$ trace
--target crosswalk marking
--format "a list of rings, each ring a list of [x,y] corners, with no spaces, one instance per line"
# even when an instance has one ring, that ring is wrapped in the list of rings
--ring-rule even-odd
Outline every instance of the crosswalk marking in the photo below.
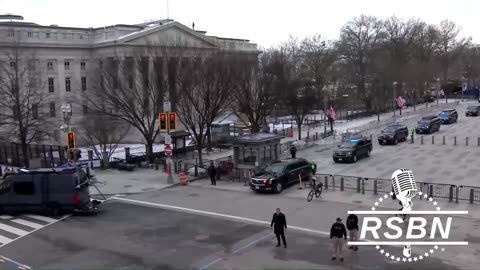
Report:
[[[7,215],[0,215],[0,219],[10,219],[14,217]]]
[[[18,224],[19,224],[36,229],[39,229],[43,227],[44,225],[39,224],[29,221],[21,219],[14,219],[10,221],[17,223]]]
[[[59,220],[51,218],[45,216],[35,215],[25,215],[25,216],[30,218],[35,219],[46,222],[51,223],[57,222]]]
[[[14,240],[11,239],[0,235],[0,244],[3,245],[4,245],[11,242],[12,241]]]
[[[21,236],[28,234],[29,232],[7,225],[3,224],[0,223],[0,229],[6,231],[7,231],[14,234]]]

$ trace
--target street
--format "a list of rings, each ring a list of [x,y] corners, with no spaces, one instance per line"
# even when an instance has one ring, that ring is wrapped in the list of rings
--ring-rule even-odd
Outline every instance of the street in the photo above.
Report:
[[[391,262],[382,257],[373,247],[361,247],[357,253],[345,248],[345,263],[331,261],[331,250],[328,237],[319,231],[307,232],[294,225],[300,224],[292,211],[296,208],[284,206],[291,229],[287,229],[287,249],[275,247],[275,240],[268,223],[262,225],[260,220],[252,220],[254,216],[262,216],[258,209],[259,214],[240,217],[234,220],[205,213],[188,213],[188,210],[168,210],[153,203],[142,203],[128,198],[110,199],[104,206],[104,210],[97,217],[73,216],[21,239],[1,249],[0,253],[34,269],[76,268],[81,269],[110,268],[181,269],[249,269],[254,268],[299,269],[315,268],[344,269],[352,268],[361,269],[379,269],[387,267],[393,269],[415,269],[419,268],[454,269],[451,265],[443,264],[437,255],[414,264]],[[190,198],[213,196],[195,188],[188,188]],[[319,224],[332,223],[325,217],[313,216]],[[267,210],[263,213],[263,220],[269,220],[272,211]],[[150,200],[154,197],[159,198],[166,194],[154,193],[150,194]],[[173,194],[177,197],[186,190],[177,189]],[[227,194],[222,194],[218,204],[225,204],[224,198]],[[0,269],[9,269],[11,265],[0,265]],[[167,195],[163,202],[176,197]],[[305,204],[303,211],[312,210]],[[248,205],[253,206],[256,202],[252,202]]]

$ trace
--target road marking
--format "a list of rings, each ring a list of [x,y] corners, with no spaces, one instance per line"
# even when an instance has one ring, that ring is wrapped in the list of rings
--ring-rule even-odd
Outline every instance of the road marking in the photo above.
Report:
[[[17,235],[20,236],[22,236],[28,234],[28,232],[11,226],[3,224],[0,223],[0,229]]]
[[[5,247],[6,245],[18,240],[41,229],[45,228],[51,225],[61,221],[71,216],[71,214],[67,215],[66,215],[58,219],[53,219],[49,218],[50,220],[54,220],[55,221],[48,224],[42,226],[41,228],[35,229],[29,232],[28,233],[14,239],[9,242],[3,244],[1,247]],[[25,216],[36,219],[40,220],[40,218],[44,218],[46,219],[48,217],[44,217],[35,215],[25,215]],[[29,269],[31,269],[30,267]]]
[[[159,208],[170,209],[185,212],[200,214],[218,217],[236,220],[246,222],[254,223],[264,225],[270,225],[269,221],[260,220],[230,215],[200,210],[195,209],[176,206],[149,202],[137,200],[130,199],[124,198],[114,197],[111,199],[115,200],[127,202],[134,204],[145,205]],[[330,232],[311,229],[302,227],[294,226],[288,226],[289,229],[310,233],[322,235],[326,236],[330,236]],[[372,240],[364,240],[369,242]]]
[[[45,216],[35,215],[24,215],[27,217],[35,219],[46,222],[50,223],[54,223],[58,221],[57,219],[50,218]]]
[[[0,219],[9,219],[13,218],[13,216],[5,215],[0,215]]]
[[[14,260],[4,256],[0,256],[0,259],[2,259],[16,265],[18,268],[26,270],[29,269],[29,270],[33,270],[32,268],[26,265],[24,265]]]
[[[11,242],[12,241],[14,240],[0,235],[0,245],[2,246]]]
[[[17,223],[18,224],[19,224],[36,229],[39,229],[43,227],[44,225],[39,224],[29,221],[21,219],[14,219],[10,221]]]

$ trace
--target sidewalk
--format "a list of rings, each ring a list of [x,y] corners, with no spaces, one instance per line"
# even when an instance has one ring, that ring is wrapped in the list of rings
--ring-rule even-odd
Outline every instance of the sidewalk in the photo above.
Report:
[[[96,185],[100,192],[106,195],[129,194],[140,193],[159,190],[171,187],[179,183],[179,178],[178,174],[172,173],[172,182],[168,182],[168,175],[161,170],[149,169],[137,169],[131,172],[112,169],[108,169],[104,170],[95,170],[94,174],[98,181],[102,183]],[[98,191],[94,187],[90,187],[90,193],[93,195],[99,195]],[[187,175],[187,182],[195,178]]]
[[[326,201],[345,204],[357,205],[361,207],[368,208],[372,207],[377,200],[386,194],[380,192],[376,195],[369,191],[366,191],[365,194],[359,193],[354,190],[348,190],[342,191],[338,188],[334,189],[330,188],[323,191],[320,198],[313,198],[317,201]],[[194,187],[241,192],[252,192],[249,186],[245,186],[243,182],[234,182],[227,180],[217,180],[217,186],[211,186],[208,179],[198,179],[189,183],[190,186]],[[449,202],[448,199],[440,198],[433,198],[443,210],[462,211],[466,210],[469,211],[469,215],[462,215],[463,217],[467,217],[473,219],[480,219],[480,209],[477,204],[471,204],[467,201],[459,201],[459,203]],[[288,198],[303,199],[307,202],[306,198],[311,188],[298,189],[298,185],[292,185],[284,190],[281,194],[276,194],[279,196],[283,196]],[[419,202],[415,202],[415,210],[431,210],[429,203],[423,203]],[[398,210],[398,208],[389,208],[392,210]]]

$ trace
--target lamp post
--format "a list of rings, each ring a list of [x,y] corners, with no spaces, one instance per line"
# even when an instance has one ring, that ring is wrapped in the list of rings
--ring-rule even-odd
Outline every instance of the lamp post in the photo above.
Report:
[[[395,92],[396,92],[397,81],[394,81],[393,84],[392,92],[393,96],[393,109],[394,115],[392,116],[396,116],[396,96]]]
[[[65,133],[70,131],[70,121],[72,113],[72,109],[70,104],[62,104],[61,107],[63,115],[63,119],[64,123],[61,127],[61,128],[63,131]]]
[[[344,106],[345,116],[346,122],[348,122],[347,113],[347,104],[349,95],[348,94],[344,94],[342,95],[344,98]]]
[[[439,95],[440,85],[441,87],[440,82],[440,78],[437,78],[437,87],[436,92],[437,102],[437,106],[439,103]]]

